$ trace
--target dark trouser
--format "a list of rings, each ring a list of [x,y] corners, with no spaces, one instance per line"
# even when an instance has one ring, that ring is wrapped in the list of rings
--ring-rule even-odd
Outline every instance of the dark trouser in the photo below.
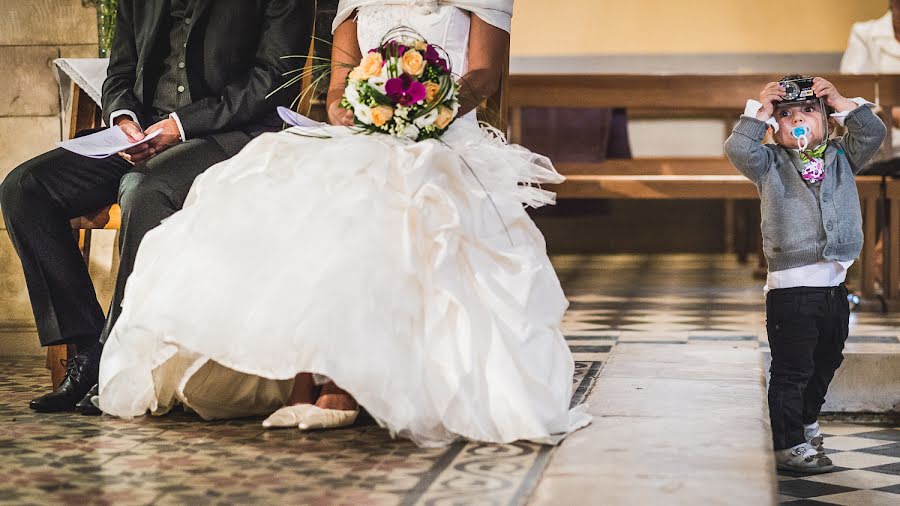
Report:
[[[194,179],[212,165],[228,158],[218,143],[207,139],[193,139],[160,153],[145,164],[135,167],[118,156],[98,160],[80,156],[61,149],[56,149],[28,161],[14,169],[0,186],[0,203],[9,234],[22,263],[40,340],[43,346],[62,344],[90,344],[109,333],[119,313],[126,280],[132,270],[139,243],[147,232],[181,208]],[[121,260],[108,319],[104,317],[86,267],[70,228],[69,220],[115,203],[117,199],[123,210],[119,242]]]
[[[779,450],[793,447],[806,441],[803,426],[815,422],[823,405],[828,387],[843,359],[842,351],[847,338],[850,313],[846,287],[842,284],[836,287],[802,287],[770,290],[766,302],[768,336],[772,358],[768,396],[771,423],[775,449]]]

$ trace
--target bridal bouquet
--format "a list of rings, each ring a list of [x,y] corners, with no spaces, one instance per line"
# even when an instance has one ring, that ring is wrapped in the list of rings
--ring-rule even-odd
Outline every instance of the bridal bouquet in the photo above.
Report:
[[[391,37],[391,33],[380,46],[369,51],[363,58],[360,64],[350,72],[341,106],[354,112],[356,125],[368,131],[384,133],[417,141],[440,137],[455,119],[459,108],[458,95],[458,85],[454,80],[446,59],[439,48],[414,35],[404,34]]]

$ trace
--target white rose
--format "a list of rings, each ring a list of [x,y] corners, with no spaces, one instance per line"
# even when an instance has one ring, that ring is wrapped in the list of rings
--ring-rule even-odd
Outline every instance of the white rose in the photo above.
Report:
[[[419,128],[412,124],[406,126],[399,136],[409,139],[414,140],[418,137],[419,133]]]
[[[439,113],[438,108],[436,107],[430,111],[426,114],[415,119],[414,124],[419,128],[424,128],[433,124],[437,118]]]
[[[344,91],[344,96],[347,100],[354,108],[360,105],[360,96],[358,91],[356,87],[353,83],[348,83]]]
[[[386,94],[385,86],[388,78],[382,77],[374,77],[369,79],[368,84],[371,88],[377,91],[382,94]]]
[[[372,112],[370,107],[361,103],[354,106],[354,113],[356,118],[363,123],[367,125],[372,125]]]

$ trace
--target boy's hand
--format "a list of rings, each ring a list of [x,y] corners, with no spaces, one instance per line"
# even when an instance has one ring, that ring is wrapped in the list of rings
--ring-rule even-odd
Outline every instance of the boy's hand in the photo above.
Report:
[[[781,84],[777,82],[770,82],[762,91],[759,96],[759,101],[763,106],[757,114],[756,118],[762,121],[768,120],[774,113],[775,103],[782,101],[786,93]]]
[[[855,109],[859,106],[854,102],[842,96],[832,83],[821,77],[815,77],[813,80],[813,90],[816,97],[824,99],[826,103],[838,112],[848,112]]]

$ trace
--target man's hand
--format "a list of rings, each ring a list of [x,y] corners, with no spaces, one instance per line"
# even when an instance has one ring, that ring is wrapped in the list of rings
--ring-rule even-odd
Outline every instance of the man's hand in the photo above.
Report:
[[[757,114],[756,118],[762,121],[766,121],[773,116],[774,113],[775,103],[782,101],[786,93],[782,86],[779,82],[770,82],[761,92],[759,96],[759,101],[763,106]]]
[[[119,126],[126,135],[127,135],[129,142],[138,142],[143,139],[145,135],[140,126],[129,117],[130,116],[118,116],[114,121],[116,126]],[[133,163],[132,156],[147,149],[147,145],[142,145],[120,153],[118,154],[127,161]]]
[[[893,125],[896,128],[900,128],[900,107],[894,107],[892,111]]]
[[[175,120],[171,118],[168,118],[148,127],[144,133],[148,135],[159,130],[163,132],[146,143],[150,146],[150,150],[154,152],[154,155],[162,152],[169,148],[182,142],[180,131]]]
[[[816,97],[824,99],[827,104],[838,112],[848,112],[857,108],[858,104],[842,96],[837,90],[834,85],[825,79],[820,77],[813,78],[813,91]]]
[[[144,138],[145,136],[158,130],[162,130],[164,132],[144,144],[126,150],[119,155],[133,164],[137,164],[145,162],[168,148],[181,142],[180,132],[174,119],[168,118],[150,126],[145,132],[138,132],[139,136],[137,137],[128,131],[117,120],[117,124],[128,134],[130,140],[138,141]],[[129,122],[136,126],[133,122],[127,120],[122,123]]]

